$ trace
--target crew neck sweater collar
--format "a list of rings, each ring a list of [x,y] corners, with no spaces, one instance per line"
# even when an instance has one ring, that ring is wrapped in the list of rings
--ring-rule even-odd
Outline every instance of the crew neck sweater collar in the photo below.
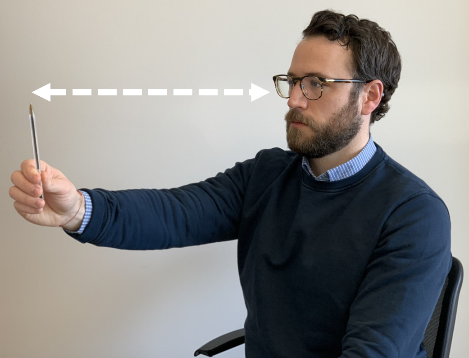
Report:
[[[332,182],[344,179],[353,175],[360,171],[366,164],[372,158],[376,151],[376,146],[373,140],[371,134],[369,140],[367,143],[357,156],[348,161],[317,176],[313,173],[308,160],[305,156],[302,159],[302,165],[303,169],[317,181],[321,181]]]
[[[379,145],[373,142],[376,148],[374,154],[371,158],[359,171],[352,175],[347,177],[347,178],[336,181],[320,181],[316,180],[300,166],[299,170],[302,176],[303,184],[313,189],[327,191],[332,190],[332,191],[345,189],[345,188],[358,183],[365,178],[381,164],[386,157],[385,153]]]

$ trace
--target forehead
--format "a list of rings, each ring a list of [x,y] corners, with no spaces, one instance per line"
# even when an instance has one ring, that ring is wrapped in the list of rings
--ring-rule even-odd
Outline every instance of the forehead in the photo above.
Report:
[[[297,46],[293,56],[290,68],[289,73],[296,76],[303,76],[309,74],[315,74],[323,77],[334,78],[349,78],[353,75],[352,56],[351,51],[344,46],[342,46],[336,41],[329,41],[326,37],[320,36],[304,38]]]

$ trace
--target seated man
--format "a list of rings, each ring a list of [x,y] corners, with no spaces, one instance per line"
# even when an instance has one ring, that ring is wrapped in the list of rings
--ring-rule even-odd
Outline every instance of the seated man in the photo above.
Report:
[[[70,235],[81,242],[123,249],[147,250],[189,246],[238,239],[239,273],[247,309],[245,350],[247,358],[314,357],[426,357],[422,343],[425,330],[451,264],[449,214],[443,201],[420,179],[392,159],[370,137],[370,125],[383,117],[389,108],[388,103],[398,84],[401,69],[400,56],[390,34],[373,22],[322,10],[314,15],[294,53],[288,73],[274,77],[277,93],[288,100],[289,110],[285,117],[289,151],[270,149],[259,152],[255,158],[242,162],[206,181],[168,190],[138,190],[116,191],[83,189],[79,191],[61,172],[44,163],[42,173],[37,172],[31,159],[22,163],[21,170],[12,174],[13,186],[10,191],[16,210],[28,221],[41,225],[64,227]]]

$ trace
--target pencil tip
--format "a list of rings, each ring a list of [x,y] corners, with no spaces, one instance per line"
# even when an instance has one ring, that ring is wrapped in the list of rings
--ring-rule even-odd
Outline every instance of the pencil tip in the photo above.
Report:
[[[31,103],[29,108],[30,112],[30,115],[33,115],[33,108]]]

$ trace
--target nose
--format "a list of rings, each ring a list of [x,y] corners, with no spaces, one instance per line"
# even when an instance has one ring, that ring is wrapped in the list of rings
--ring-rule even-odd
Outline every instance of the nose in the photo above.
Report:
[[[290,94],[290,98],[288,99],[287,103],[290,108],[297,108],[306,109],[308,105],[308,100],[304,95],[302,91],[300,86],[300,82],[297,82],[294,86]]]

